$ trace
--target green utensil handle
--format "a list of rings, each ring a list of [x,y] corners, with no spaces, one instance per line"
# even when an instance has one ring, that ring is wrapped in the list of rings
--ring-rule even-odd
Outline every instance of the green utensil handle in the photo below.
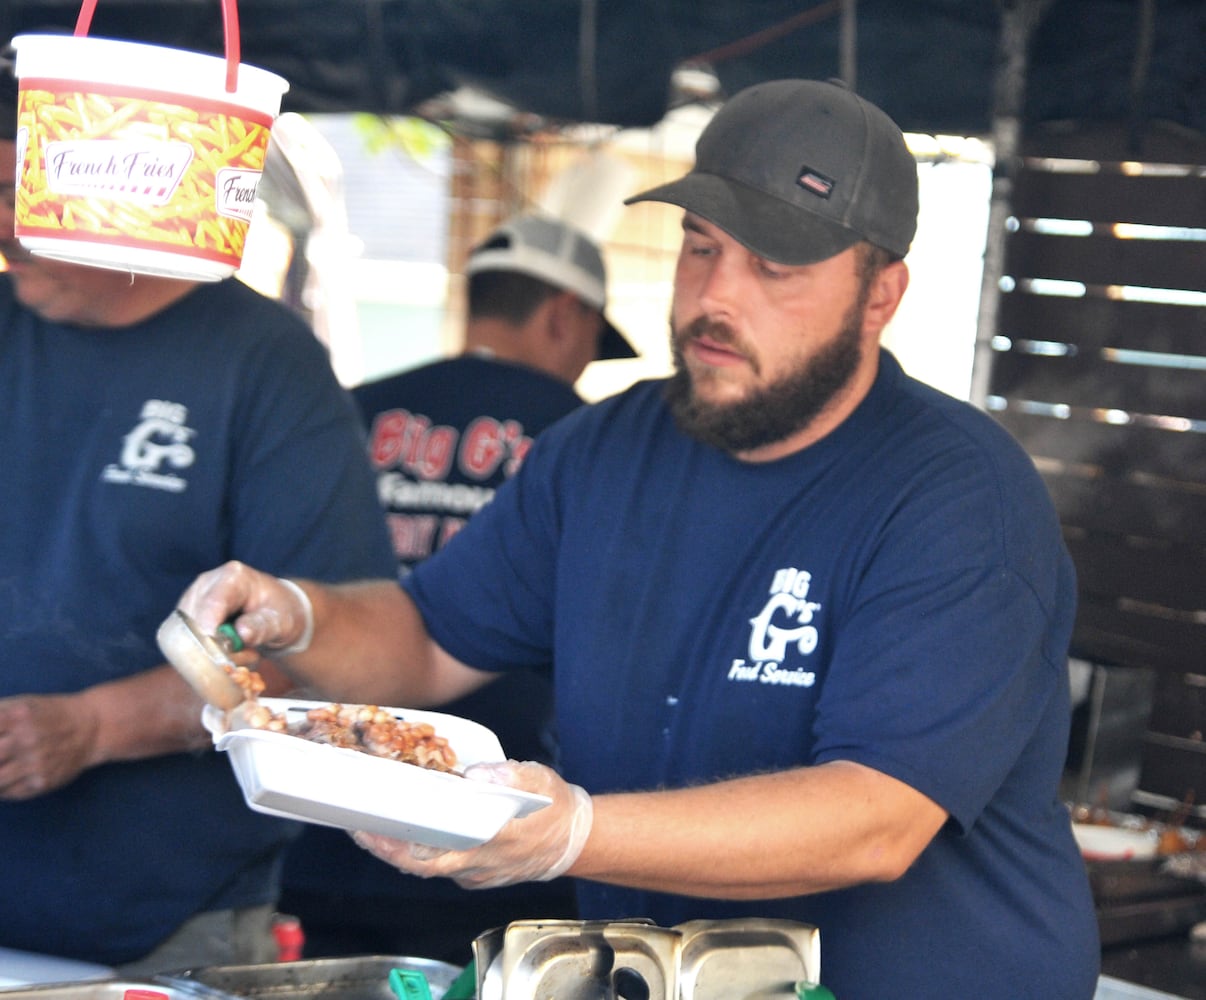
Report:
[[[469,963],[461,972],[445,992],[443,1000],[475,1000],[477,988],[476,963],[475,959],[471,959]]]
[[[234,653],[240,652],[244,647],[244,643],[231,622],[226,622],[219,626],[216,632],[215,637],[219,643],[225,647],[229,652]]]
[[[392,969],[389,975],[389,985],[399,1000],[432,1000],[432,996],[425,976],[420,972],[412,970]]]

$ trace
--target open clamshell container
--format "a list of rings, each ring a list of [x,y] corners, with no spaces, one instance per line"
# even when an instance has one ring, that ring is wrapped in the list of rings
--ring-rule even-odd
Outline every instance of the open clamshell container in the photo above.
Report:
[[[527,815],[549,804],[547,797],[500,785],[466,779],[459,773],[449,773],[249,726],[240,711],[228,714],[208,704],[201,717],[218,750],[227,752],[248,806],[259,812],[353,831],[359,830],[446,849],[464,849],[480,845],[494,837],[509,820]],[[386,707],[399,720],[430,723],[438,735],[446,738],[457,756],[457,772],[475,764],[506,760],[496,735],[483,725],[445,713]],[[331,703],[260,697],[260,705],[300,721],[308,711]]]

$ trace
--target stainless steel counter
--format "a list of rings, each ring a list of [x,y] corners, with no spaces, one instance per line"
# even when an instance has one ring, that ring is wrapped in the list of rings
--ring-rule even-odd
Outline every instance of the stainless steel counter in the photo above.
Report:
[[[112,970],[104,966],[46,955],[0,947],[0,989],[31,984],[97,979],[112,975]]]

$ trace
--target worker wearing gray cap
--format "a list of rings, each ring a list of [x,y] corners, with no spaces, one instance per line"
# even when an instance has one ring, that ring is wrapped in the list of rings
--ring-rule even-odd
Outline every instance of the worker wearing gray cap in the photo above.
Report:
[[[576,412],[541,436],[521,471],[453,542],[395,589],[305,586],[312,609],[269,575],[230,565],[198,578],[183,603],[212,628],[232,612],[249,642],[286,647],[313,624],[313,646],[288,662],[295,674],[337,688],[349,663],[360,687],[409,704],[441,700],[524,663],[551,657],[562,752],[558,770],[534,763],[491,764],[476,776],[548,795],[553,801],[475,849],[444,851],[361,833],[357,841],[401,869],[475,886],[574,875],[584,918],[648,917],[666,927],[697,918],[784,917],[820,928],[821,979],[839,998],[1091,998],[1100,958],[1091,893],[1059,789],[1070,723],[1066,654],[1075,612],[1075,578],[1052,505],[1029,457],[988,415],[911,379],[878,341],[905,292],[917,210],[917,171],[900,131],[878,108],[835,83],[776,80],[729,99],[702,134],[691,173],[632,200],[662,200],[685,209],[670,324],[675,373]]]

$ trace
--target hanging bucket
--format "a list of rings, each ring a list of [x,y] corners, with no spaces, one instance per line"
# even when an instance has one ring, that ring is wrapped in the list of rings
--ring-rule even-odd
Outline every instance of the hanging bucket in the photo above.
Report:
[[[234,0],[223,0],[226,58],[125,41],[86,37],[96,0],[85,0],[74,35],[22,35],[13,39],[19,90],[15,235],[32,254],[93,266],[193,280],[221,280],[239,268],[274,118],[289,84],[274,73],[239,63],[238,21]]]

